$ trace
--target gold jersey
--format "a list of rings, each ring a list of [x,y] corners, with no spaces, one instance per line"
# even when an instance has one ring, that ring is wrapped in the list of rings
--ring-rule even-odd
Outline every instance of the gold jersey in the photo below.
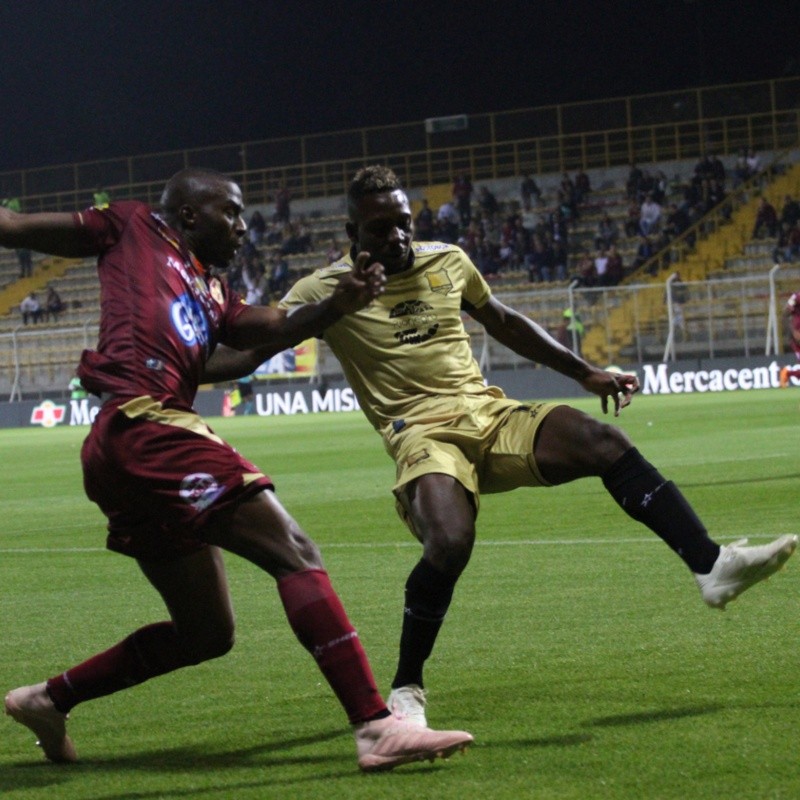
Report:
[[[365,415],[376,429],[381,430],[393,421],[421,414],[435,404],[437,398],[467,394],[474,395],[503,396],[499,389],[487,386],[472,353],[469,337],[462,320],[463,308],[483,306],[490,298],[491,290],[475,266],[458,246],[436,242],[419,242],[412,245],[414,256],[411,268],[388,277],[385,293],[359,312],[347,315],[324,331],[323,338],[337,357]],[[298,281],[281,301],[281,307],[290,308],[309,302],[318,302],[332,293],[339,278],[352,269],[353,261],[347,257]]]

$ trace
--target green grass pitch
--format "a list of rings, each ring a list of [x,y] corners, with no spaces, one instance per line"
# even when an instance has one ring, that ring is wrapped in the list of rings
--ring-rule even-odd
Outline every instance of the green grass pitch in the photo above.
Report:
[[[507,798],[799,798],[798,610],[800,555],[773,579],[743,595],[724,614],[704,607],[689,572],[661,541],[621,512],[596,480],[482,498],[478,543],[426,673],[432,726],[467,728],[477,740],[466,756],[365,777],[357,772],[353,743],[342,711],[286,625],[272,580],[235,556],[227,559],[238,624],[237,647],[227,656],[74,709],[70,726],[82,762],[67,767],[45,763],[27,730],[0,716],[0,792],[3,798],[75,800],[322,798],[502,799]],[[78,455],[85,429],[0,430],[3,476],[0,488],[0,690],[38,681],[117,641],[136,627],[165,617],[158,598],[128,559],[103,551],[103,519],[82,492]],[[211,420],[215,429],[274,477],[281,500],[321,545],[327,567],[367,648],[382,691],[387,689],[394,667],[405,577],[421,551],[395,516],[390,494],[393,466],[360,413],[335,415]],[[618,420],[645,455],[682,488],[716,539],[726,542],[748,535],[755,543],[797,530],[799,392],[792,390],[637,398]],[[599,402],[590,399],[575,404],[599,415]]]

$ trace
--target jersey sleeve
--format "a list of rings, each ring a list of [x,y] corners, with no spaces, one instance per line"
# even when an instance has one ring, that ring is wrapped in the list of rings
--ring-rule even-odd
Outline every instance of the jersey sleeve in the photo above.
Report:
[[[120,238],[122,233],[130,218],[139,208],[146,208],[143,203],[132,201],[115,202],[101,209],[94,206],[74,214],[76,226],[82,230],[90,243],[97,252],[103,252],[114,246]]]
[[[462,258],[462,263],[464,278],[464,289],[462,293],[462,297],[466,304],[473,308],[479,308],[486,304],[491,296],[491,289],[477,268],[473,263],[469,257],[464,254]]]
[[[315,303],[324,299],[332,293],[334,287],[325,282],[318,271],[299,280],[292,286],[287,294],[279,301],[278,306],[284,309],[292,309],[308,303]]]

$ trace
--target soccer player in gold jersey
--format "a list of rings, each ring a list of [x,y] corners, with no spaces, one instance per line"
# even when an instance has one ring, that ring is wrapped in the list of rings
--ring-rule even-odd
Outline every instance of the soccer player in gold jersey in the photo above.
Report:
[[[423,546],[422,556],[407,578],[398,664],[388,705],[425,725],[424,663],[430,655],[459,577],[469,561],[475,538],[480,495],[527,486],[553,486],[586,477],[600,477],[608,492],[627,514],[659,535],[687,563],[707,604],[720,609],[746,589],[778,570],[796,548],[797,536],[783,536],[766,546],[746,547],[743,542],[722,546],[714,542],[680,491],[640,454],[623,431],[562,403],[523,403],[506,397],[501,389],[487,385],[473,356],[461,314],[466,311],[497,340],[516,353],[574,379],[587,391],[599,396],[604,413],[612,406],[616,417],[638,388],[637,377],[596,368],[555,341],[541,326],[501,302],[460,247],[437,242],[414,242],[412,216],[408,198],[393,171],[380,165],[359,170],[349,187],[347,232],[351,245],[350,255],[298,281],[280,303],[286,310],[327,297],[359,258],[382,264],[388,277],[384,293],[365,307],[319,332],[339,360],[360,405],[396,463],[395,498],[400,515]],[[263,353],[252,354],[250,363],[237,365],[220,352],[217,363],[219,377],[252,370]]]

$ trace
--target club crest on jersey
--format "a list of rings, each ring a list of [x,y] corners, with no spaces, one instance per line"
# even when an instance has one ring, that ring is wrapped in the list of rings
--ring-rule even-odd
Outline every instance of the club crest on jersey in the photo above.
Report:
[[[212,278],[209,284],[209,290],[212,298],[217,304],[222,305],[224,300],[221,283],[218,278]]]
[[[197,511],[201,511],[208,507],[221,494],[222,489],[213,476],[207,473],[193,473],[187,475],[182,479],[179,492],[181,498]]]
[[[435,293],[446,295],[454,288],[453,283],[445,267],[440,267],[439,269],[426,272],[425,276],[428,282],[430,290]]]

